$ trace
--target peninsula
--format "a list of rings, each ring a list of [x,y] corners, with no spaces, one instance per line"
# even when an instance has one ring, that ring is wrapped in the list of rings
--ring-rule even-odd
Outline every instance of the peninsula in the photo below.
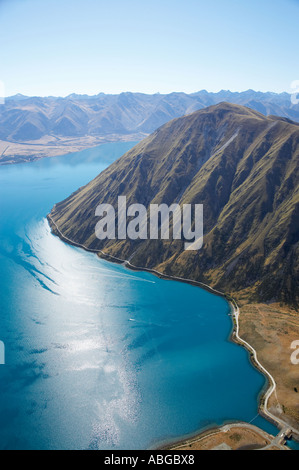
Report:
[[[269,380],[269,389],[262,399],[261,410],[267,418],[284,428],[291,427],[295,433],[299,427],[298,374],[290,360],[292,341],[299,338],[298,304],[299,300],[299,226],[299,124],[274,116],[267,117],[249,108],[227,103],[221,103],[167,123],[131,150],[91,182],[64,201],[56,204],[48,218],[53,231],[64,240],[116,261],[128,260],[131,266],[190,282],[197,282],[223,293],[235,308],[235,329],[233,338],[248,349],[254,363]],[[204,204],[204,245],[200,251],[185,251],[181,240],[97,240],[95,233],[95,210],[98,204],[107,203],[117,207],[117,198],[125,194],[129,204],[140,203],[148,207],[151,203]]]

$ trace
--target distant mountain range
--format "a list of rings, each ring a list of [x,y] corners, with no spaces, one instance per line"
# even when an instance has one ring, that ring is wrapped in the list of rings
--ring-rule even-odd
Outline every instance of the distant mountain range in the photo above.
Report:
[[[267,117],[256,111],[236,104],[222,103],[174,120],[161,127],[113,164],[90,183],[53,208],[51,217],[63,235],[74,242],[130,261],[136,266],[152,268],[165,273],[201,281],[236,296],[254,301],[279,301],[298,306],[299,293],[299,124],[274,116]],[[147,207],[152,203],[204,204],[204,245],[200,251],[184,251],[183,241],[142,240],[100,241],[95,237],[95,209],[99,203],[110,203],[117,209],[117,198],[121,195],[127,196],[128,204],[139,203]],[[159,107],[169,111],[178,110],[178,101],[185,108],[187,100],[211,99],[211,95],[203,92],[195,96],[175,95],[154,98],[160,102]],[[272,113],[276,107],[275,100],[281,100],[282,107],[283,97],[276,97],[269,94],[267,108]],[[123,95],[121,101],[136,103],[136,95]],[[252,93],[238,95],[249,98]],[[167,111],[159,116],[164,120]],[[173,99],[173,106],[166,106]]]
[[[65,98],[49,97],[45,98],[37,97],[27,97],[20,94],[6,99],[4,105],[0,105],[0,165],[12,163],[28,162],[45,157],[60,155],[85,149],[107,142],[122,141],[137,141],[141,140],[165,123],[173,119],[224,101],[247,106],[266,115],[277,115],[299,122],[299,105],[293,105],[289,94],[262,93],[249,90],[241,93],[233,93],[229,91],[222,91],[218,93],[210,93],[203,91],[192,94],[178,93],[149,95],[138,93],[122,93],[118,95],[106,95],[102,93],[94,96],[72,94]]]
[[[299,122],[299,105],[292,105],[289,94],[262,93],[249,90],[241,93],[233,93],[229,91],[222,91],[218,93],[210,93],[203,91],[192,94],[179,93],[147,95],[139,93],[123,93],[119,95],[109,95],[101,94],[94,96],[72,94],[66,98],[59,98],[51,97],[45,98],[17,95],[6,99],[5,105],[0,106],[0,140],[12,142],[23,142],[39,140],[45,136],[66,137],[74,137],[137,134],[142,138],[170,120],[224,101],[246,106],[266,115],[279,115]]]

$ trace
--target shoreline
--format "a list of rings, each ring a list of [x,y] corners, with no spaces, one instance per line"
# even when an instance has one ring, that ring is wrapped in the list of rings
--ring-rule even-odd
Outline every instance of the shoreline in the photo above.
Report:
[[[144,267],[139,267],[134,265],[128,260],[124,260],[105,253],[101,250],[90,249],[81,244],[75,242],[63,235],[55,222],[48,213],[47,219],[51,229],[51,232],[62,240],[73,246],[84,249],[87,252],[96,254],[100,258],[112,262],[123,265],[129,269],[135,271],[148,272],[162,279],[169,280],[173,280],[192,285],[196,287],[200,287],[215,295],[225,298],[231,307],[232,327],[232,331],[229,340],[242,347],[249,353],[249,359],[254,367],[266,378],[267,384],[261,392],[259,399],[258,410],[260,415],[277,427],[279,432],[282,429],[291,429],[294,440],[299,441],[299,430],[295,429],[290,425],[274,415],[268,409],[268,404],[270,398],[276,390],[276,383],[273,377],[262,365],[258,359],[256,350],[247,342],[239,336],[239,332],[240,328],[239,323],[240,309],[234,298],[229,295],[215,289],[204,283],[190,279],[167,275],[156,270]],[[197,432],[197,438],[208,431],[203,430]],[[181,438],[178,442],[184,442]],[[240,421],[239,425],[245,424]],[[195,434],[193,439],[196,439]]]
[[[57,142],[57,139],[41,142],[12,142],[0,140],[0,166],[16,165],[20,164],[31,163],[47,158],[52,158],[66,156],[72,153],[75,153],[96,148],[103,145],[111,143],[120,143],[139,142],[148,135],[144,134],[115,135],[111,135],[98,137],[92,136],[65,138]],[[11,152],[7,155],[8,148]]]
[[[187,447],[192,447],[192,445],[197,444],[197,445],[202,441],[213,438],[221,433],[226,433],[234,429],[250,430],[269,441],[269,443],[264,447],[272,446],[273,441],[275,440],[275,436],[272,435],[258,427],[252,424],[246,422],[240,421],[234,421],[232,422],[226,422],[221,425],[208,427],[198,434],[194,434],[187,436],[184,440],[180,439],[175,442],[170,443],[169,445],[165,444],[161,445],[158,449],[163,450],[178,450],[183,449]],[[286,445],[282,445],[283,450],[290,450]],[[257,450],[262,450],[265,448],[261,447],[261,448]]]

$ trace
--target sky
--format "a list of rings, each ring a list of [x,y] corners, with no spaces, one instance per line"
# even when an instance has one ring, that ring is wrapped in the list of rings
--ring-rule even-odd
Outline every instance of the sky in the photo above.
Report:
[[[101,92],[114,94],[126,91],[149,93],[170,93],[176,91],[191,93],[204,89],[214,92],[221,90],[242,91],[249,89],[260,91],[291,92],[291,83],[299,79],[299,0],[105,0],[0,0],[0,81],[5,88],[5,95],[10,96],[19,93],[32,96],[65,96],[71,93],[95,95]]]

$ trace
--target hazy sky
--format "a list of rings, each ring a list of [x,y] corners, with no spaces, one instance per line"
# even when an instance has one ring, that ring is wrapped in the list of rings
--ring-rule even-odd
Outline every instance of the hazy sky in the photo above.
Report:
[[[203,89],[214,92],[224,88],[239,92],[250,88],[263,91],[290,91],[291,82],[299,79],[299,0],[105,0],[0,0],[0,80],[5,83],[6,97],[17,93],[46,96],[51,95],[64,96],[73,92],[90,94],[135,91],[147,93],[181,91],[190,93]]]

